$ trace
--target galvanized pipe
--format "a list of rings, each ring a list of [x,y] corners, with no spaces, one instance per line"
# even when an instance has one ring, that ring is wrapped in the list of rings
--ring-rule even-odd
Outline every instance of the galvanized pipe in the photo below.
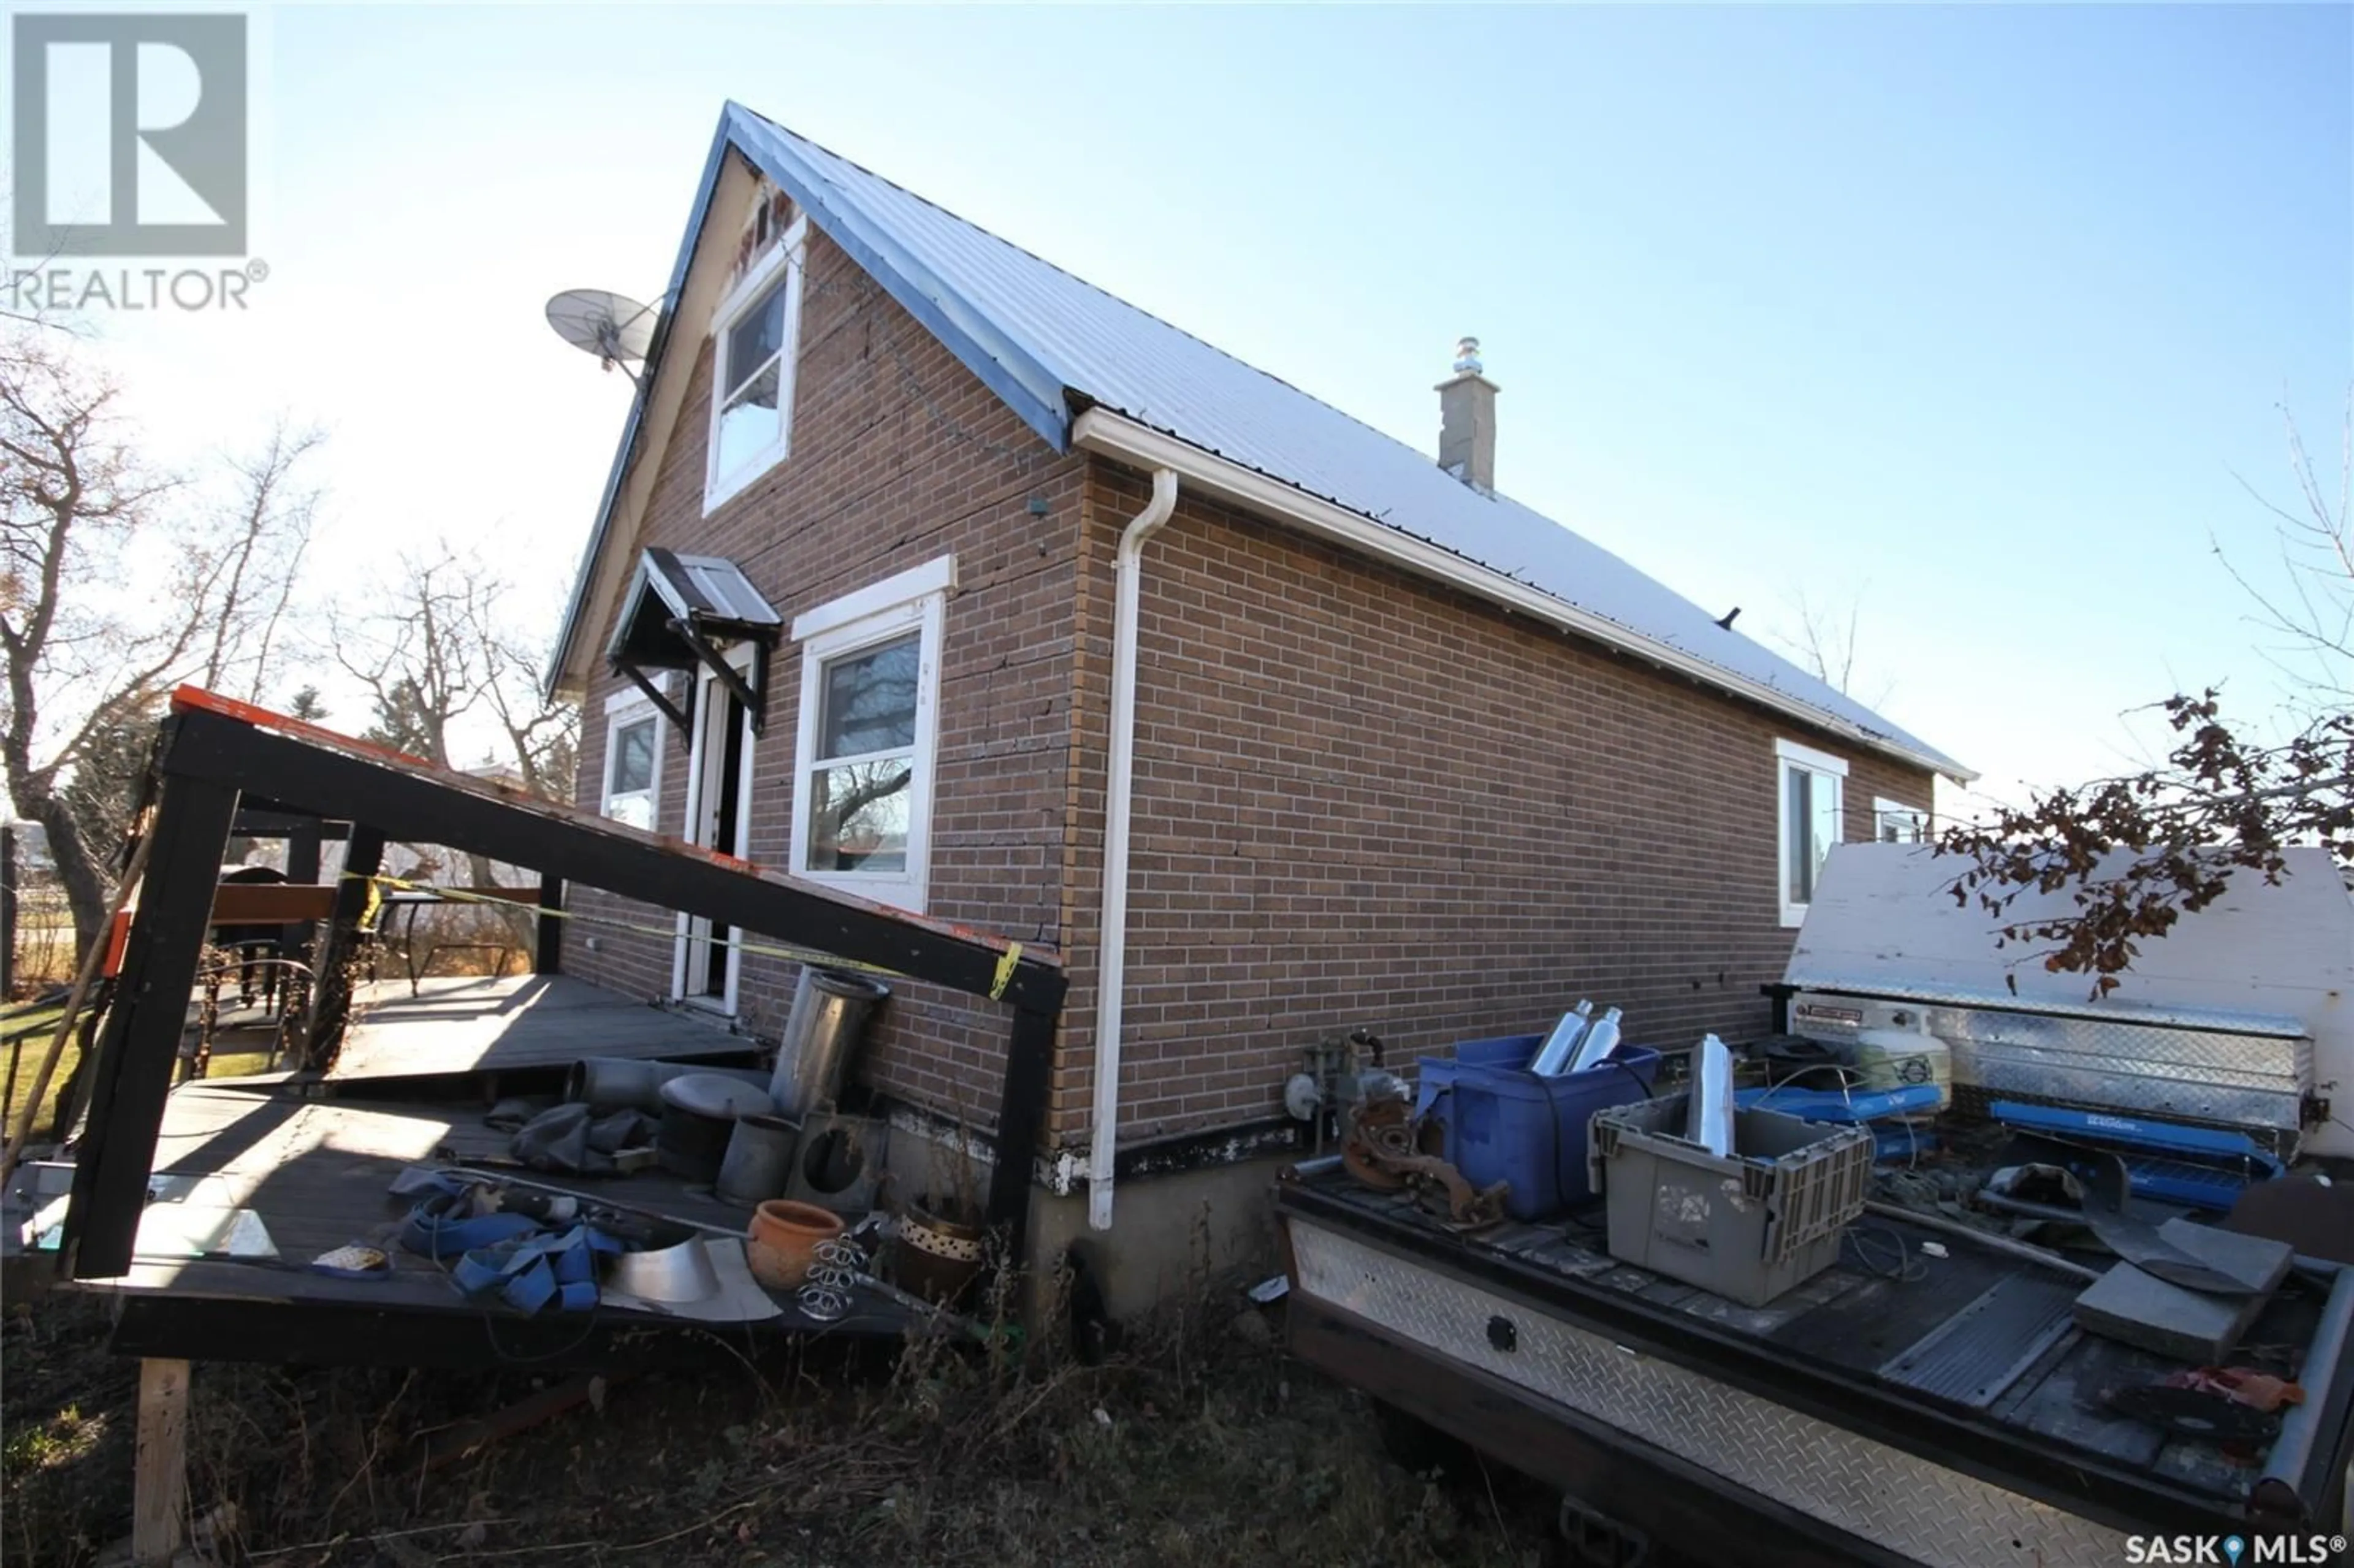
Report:
[[[565,1101],[588,1105],[594,1112],[635,1109],[658,1117],[663,1108],[660,1095],[663,1085],[674,1078],[691,1074],[716,1075],[769,1087],[771,1075],[759,1069],[724,1067],[632,1058],[587,1057],[574,1063],[567,1072],[564,1093]]]
[[[2007,1237],[1990,1234],[1938,1214],[1925,1213],[1877,1201],[1866,1202],[1865,1212],[1882,1217],[1962,1237],[1988,1249],[2090,1282],[2101,1279],[2103,1271],[2082,1266],[2051,1250]]]

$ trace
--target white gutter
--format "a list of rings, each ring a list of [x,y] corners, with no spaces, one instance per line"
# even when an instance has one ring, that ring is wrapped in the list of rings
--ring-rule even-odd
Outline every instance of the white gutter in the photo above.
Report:
[[[1089,1224],[1098,1231],[1110,1229],[1112,1218],[1129,867],[1130,821],[1142,546],[1170,520],[1177,498],[1179,476],[1170,466],[1154,467],[1150,500],[1125,528],[1118,547],[1103,884],[1095,1043],[1093,1132],[1089,1167]]]
[[[1561,628],[1844,737],[1857,745],[1967,784],[1978,775],[1948,760],[1923,755],[1765,683],[1661,642],[1497,571],[1099,407],[1083,411],[1073,427],[1072,445],[1148,470],[1172,471],[1195,491],[1280,520]]]

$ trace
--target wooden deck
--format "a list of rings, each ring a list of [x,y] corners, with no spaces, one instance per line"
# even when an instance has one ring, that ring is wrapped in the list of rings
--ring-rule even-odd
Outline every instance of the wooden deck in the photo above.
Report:
[[[739,1324],[688,1320],[603,1305],[592,1315],[553,1313],[534,1319],[461,1294],[441,1264],[400,1248],[398,1238],[410,1201],[392,1197],[387,1187],[408,1166],[505,1157],[509,1136],[482,1126],[481,1103],[362,1103],[304,1097],[294,1083],[233,1082],[185,1084],[168,1098],[154,1173],[185,1179],[188,1202],[249,1209],[268,1233],[275,1258],[179,1257],[145,1225],[129,1274],[86,1286],[116,1296],[122,1308],[116,1348],[151,1356],[468,1366],[516,1359],[610,1358],[614,1339],[642,1340],[645,1330],[667,1329],[731,1340],[740,1348],[781,1337],[902,1335],[914,1319],[891,1298],[868,1292],[844,1319],[830,1323],[806,1318],[793,1295],[777,1295],[782,1315]],[[666,1173],[573,1181],[517,1172],[597,1199],[693,1224],[741,1231],[750,1214]],[[378,1247],[394,1261],[388,1276],[357,1281],[312,1272],[308,1265],[323,1252],[350,1244]]]
[[[328,1081],[433,1077],[561,1067],[587,1055],[690,1060],[746,1054],[754,1048],[746,1037],[729,1033],[721,1022],[682,1010],[658,1008],[567,976],[427,977],[412,987],[406,979],[380,980],[355,990],[351,1024]]]

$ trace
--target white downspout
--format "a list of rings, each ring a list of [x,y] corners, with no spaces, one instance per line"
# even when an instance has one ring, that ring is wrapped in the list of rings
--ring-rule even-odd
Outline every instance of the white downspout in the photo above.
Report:
[[[1111,1228],[1118,1116],[1129,864],[1130,819],[1142,547],[1171,517],[1178,494],[1178,476],[1172,468],[1155,469],[1150,502],[1126,526],[1118,546],[1102,901],[1095,1043],[1093,1132],[1088,1169],[1090,1227],[1102,1231]]]

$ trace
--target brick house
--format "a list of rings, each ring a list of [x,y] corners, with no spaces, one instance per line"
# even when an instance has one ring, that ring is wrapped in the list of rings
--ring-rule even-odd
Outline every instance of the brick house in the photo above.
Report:
[[[644,374],[568,607],[549,683],[584,704],[580,803],[849,891],[1054,948],[1071,978],[1032,1232],[1041,1244],[1108,1225],[1117,1305],[1143,1299],[1201,1213],[1217,1234],[1250,1232],[1270,1157],[1291,1147],[1279,1092],[1308,1044],[1362,1024],[1406,1051],[1544,1026],[1578,994],[1623,1006],[1633,1039],[1669,1044],[1757,1032],[1820,858],[1836,841],[1922,832],[1935,777],[1968,771],[1582,538],[1495,493],[1495,389],[1468,355],[1443,387],[1439,459],[1413,450],[732,103],[722,114]],[[620,990],[729,1014],[748,1033],[778,1033],[798,966],[735,949],[662,912],[583,900],[609,923],[570,932],[567,969]],[[864,1074],[908,1129],[978,1121],[1002,1068],[1002,1022],[962,998],[902,984],[874,1038]],[[714,660],[663,652],[679,624],[700,629]]]

